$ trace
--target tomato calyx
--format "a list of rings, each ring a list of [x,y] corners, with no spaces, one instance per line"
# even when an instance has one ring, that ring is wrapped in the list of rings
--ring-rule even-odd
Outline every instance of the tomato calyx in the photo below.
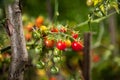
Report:
[[[67,32],[67,28],[63,27],[61,29],[60,27],[60,32],[64,32],[63,33]]]

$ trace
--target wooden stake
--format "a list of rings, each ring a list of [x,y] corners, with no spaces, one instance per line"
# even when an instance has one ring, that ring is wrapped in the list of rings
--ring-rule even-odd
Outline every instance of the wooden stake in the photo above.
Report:
[[[82,71],[84,72],[82,72],[85,80],[91,80],[91,50],[90,52],[91,48],[91,40],[92,36],[90,32],[86,33],[84,35],[84,49],[83,62],[83,68],[82,66],[83,70]]]

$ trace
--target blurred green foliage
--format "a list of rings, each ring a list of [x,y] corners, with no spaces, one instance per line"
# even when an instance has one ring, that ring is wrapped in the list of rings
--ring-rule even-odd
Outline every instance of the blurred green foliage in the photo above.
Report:
[[[106,20],[105,19],[102,23],[104,24],[103,28],[104,30],[102,34],[102,37],[100,41],[100,45],[92,51],[96,52],[95,53],[95,54],[99,54],[101,59],[100,58],[100,62],[96,63],[93,64],[92,75],[93,80],[120,80],[120,76],[119,78],[120,72],[120,65],[119,60],[120,62],[120,57],[118,56],[116,59],[116,57],[114,58],[110,56],[114,56],[110,53],[112,53],[112,50],[108,48],[111,46],[110,37],[110,33],[108,27],[108,21]],[[65,24],[69,24],[70,27],[74,27],[75,25],[83,22],[87,20],[88,19],[88,15],[91,11],[92,8],[88,7],[86,4],[86,0],[58,0],[59,6],[58,10],[60,15],[58,17],[58,22],[61,23]],[[28,17],[28,22],[32,20],[29,19],[38,17],[40,15],[44,16],[47,19],[49,17],[47,7],[47,0],[22,0],[22,12],[23,16],[25,13],[29,18]],[[6,33],[2,24],[0,24],[0,49],[8,45],[9,41],[9,39]],[[94,44],[99,41],[97,40],[99,39],[98,37],[101,31],[101,23],[95,23],[91,24],[91,25],[93,33],[94,31],[93,37],[92,44]],[[118,55],[119,55],[120,50],[120,29],[119,25],[120,27],[119,21],[120,23],[120,17],[119,15],[115,15],[116,17],[116,22],[118,23],[116,27],[117,35],[116,33],[117,39],[117,46],[119,47],[114,46],[114,49],[118,49]],[[79,28],[78,29],[81,34],[80,34],[83,38],[83,33],[87,31],[89,31],[89,29],[88,25],[84,25]],[[0,0],[0,20],[3,19],[4,19],[3,8],[2,0]],[[35,75],[35,70],[31,71],[28,71],[28,72],[31,77],[29,77],[29,80],[32,80]],[[54,14],[55,0],[50,0],[51,2],[51,9],[54,16]],[[72,54],[67,57],[67,58],[71,60],[70,58],[74,56]],[[33,52],[30,53],[34,53],[34,50]],[[27,78],[27,75],[26,76]]]

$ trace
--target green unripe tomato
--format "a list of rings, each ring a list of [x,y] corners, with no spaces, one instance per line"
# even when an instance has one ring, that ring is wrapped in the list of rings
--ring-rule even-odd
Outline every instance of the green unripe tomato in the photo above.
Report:
[[[35,30],[32,34],[33,38],[38,39],[40,38],[40,33],[39,33],[36,31]]]
[[[87,6],[92,6],[93,5],[93,1],[91,0],[87,0],[86,2]]]
[[[53,56],[53,61],[55,62],[59,62],[60,61],[60,57],[59,56],[55,56],[54,58]]]
[[[42,69],[45,67],[45,63],[43,61],[39,61],[36,65],[37,68]]]
[[[53,68],[52,66],[50,70],[52,74],[57,74],[59,72],[59,68],[55,66],[53,66]]]

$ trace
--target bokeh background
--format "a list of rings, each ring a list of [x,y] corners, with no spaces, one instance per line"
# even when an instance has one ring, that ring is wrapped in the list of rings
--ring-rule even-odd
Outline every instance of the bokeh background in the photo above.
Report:
[[[98,23],[92,23],[91,25],[93,34],[92,37],[92,55],[93,53],[92,60],[92,70],[91,72],[92,80],[120,80],[120,22],[120,16],[119,14],[115,14]],[[74,27],[78,24],[82,23],[88,19],[88,15],[91,11],[94,8],[86,5],[86,0],[58,0],[58,9],[59,15],[57,18],[57,22],[64,25],[68,24],[70,27]],[[21,8],[22,8],[22,15],[24,28],[28,23],[34,23],[35,19],[40,16],[42,16],[43,17],[45,22],[43,23],[48,23],[52,21],[53,21],[54,15],[55,5],[55,1],[53,0],[23,0]],[[10,60],[10,50],[8,50],[3,53],[0,54],[0,80],[6,80],[8,69],[9,64]],[[44,69],[42,69],[30,68],[29,71],[26,71],[25,78],[25,80],[55,80],[53,79],[49,79]],[[1,49],[10,45],[10,40],[2,24],[0,24],[0,49]],[[77,62],[76,63],[77,56],[73,54],[71,54],[66,57],[69,61],[70,65],[72,65],[73,68],[76,68]],[[58,75],[57,74],[57,78],[62,75],[63,76],[67,76],[65,75],[69,74],[68,80],[77,80],[79,79],[74,79],[73,74],[71,76],[70,74],[67,70],[63,68],[62,71],[61,75]],[[78,31],[82,33],[80,34],[83,35],[85,31],[86,32],[89,31],[89,27],[88,24],[86,24],[77,28]],[[1,0],[0,3],[0,22],[1,20],[1,23],[5,16],[3,8],[3,0]],[[52,77],[56,77],[55,75],[52,75]],[[75,73],[78,75],[80,74]]]

